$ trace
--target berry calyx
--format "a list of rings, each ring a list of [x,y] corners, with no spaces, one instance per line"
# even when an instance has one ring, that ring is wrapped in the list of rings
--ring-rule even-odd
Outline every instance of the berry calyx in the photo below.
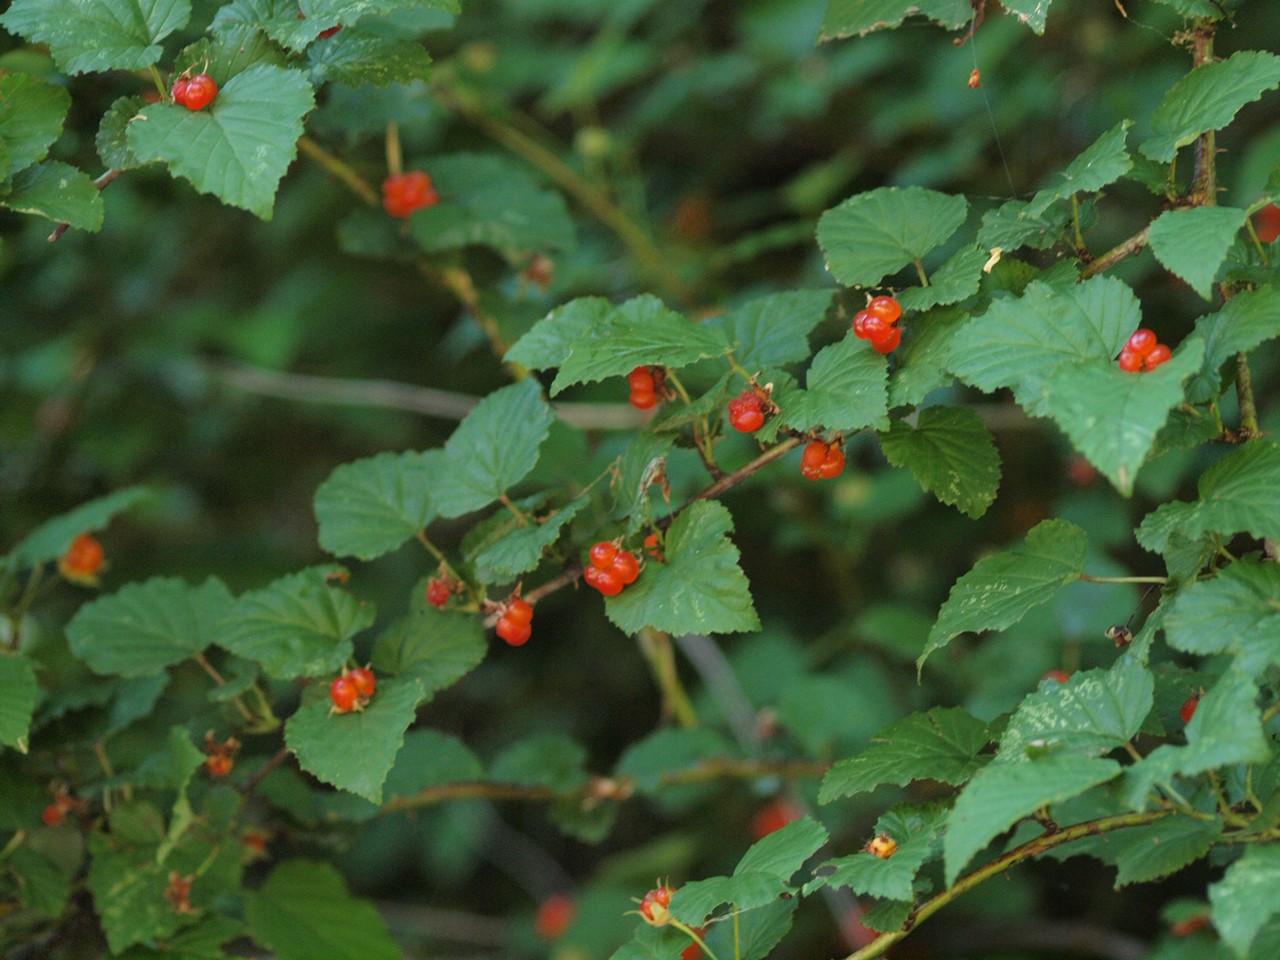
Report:
[[[1170,348],[1162,344],[1157,344],[1145,357],[1143,363],[1145,369],[1149,371],[1154,369],[1170,360],[1172,356]]]
[[[214,101],[218,91],[218,85],[208,74],[198,74],[187,80],[182,97],[179,101],[175,88],[175,101],[180,103],[192,111],[202,110]]]
[[[101,544],[91,535],[85,533],[77,536],[60,559],[58,565],[60,574],[67,580],[78,584],[94,586],[98,583],[98,575],[105,565],[105,555]]]
[[[898,845],[887,833],[880,833],[871,839],[865,846],[865,851],[881,859],[888,859],[898,850]]]
[[[814,481],[821,479],[831,479],[843,473],[845,463],[845,456],[839,443],[829,444],[816,439],[808,444],[802,454],[801,474],[807,479]]]
[[[601,541],[593,545],[589,551],[589,558],[591,565],[600,569],[607,569],[619,552],[617,545],[608,541]]]
[[[383,206],[389,215],[399,218],[408,218],[416,210],[432,206],[439,202],[439,195],[433,187],[430,176],[422,171],[409,171],[404,173],[387,177],[382,184]]]
[[[332,703],[332,713],[346,713],[356,709],[359,701],[359,692],[354,681],[348,675],[344,674],[332,681],[330,688],[330,696]]]
[[[902,314],[901,306],[895,299],[889,296],[877,296],[870,300],[865,309],[867,313],[881,318],[890,324],[896,323]]]
[[[347,676],[355,686],[359,696],[366,699],[372,697],[376,689],[376,678],[373,672],[367,667],[358,667],[347,672]]]
[[[427,583],[426,598],[428,603],[437,608],[442,608],[447,604],[452,592],[446,582],[439,578],[434,578]]]
[[[226,741],[221,742],[215,739],[213,732],[209,731],[205,734],[204,745],[206,756],[204,763],[207,773],[212,777],[223,777],[228,775],[234,767],[234,757],[239,752],[241,744],[235,737],[228,737]]]
[[[534,919],[534,930],[543,940],[555,940],[562,936],[568,929],[572,923],[576,913],[576,906],[571,898],[562,894],[553,894],[539,904]]]
[[[652,926],[665,926],[670,922],[671,918],[669,910],[671,899],[675,892],[673,888],[665,886],[660,886],[645,894],[640,903],[639,911],[643,919]]]
[[[748,390],[731,400],[728,405],[728,416],[730,424],[733,428],[741,432],[748,433],[754,432],[762,427],[766,418],[762,406],[761,397],[753,390]]]
[[[1148,328],[1139,328],[1129,337],[1126,346],[1136,352],[1142,357],[1147,357],[1158,344],[1157,335]]]
[[[1180,715],[1185,725],[1190,723],[1197,709],[1201,698],[1201,694],[1197,693],[1187,699],[1180,708]]]

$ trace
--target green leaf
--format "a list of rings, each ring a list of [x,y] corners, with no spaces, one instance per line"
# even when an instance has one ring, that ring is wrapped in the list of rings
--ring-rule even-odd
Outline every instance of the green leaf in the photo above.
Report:
[[[472,614],[441,612],[423,603],[416,605],[410,615],[395,623],[379,636],[372,651],[372,662],[376,671],[418,680],[428,694],[447,688],[476,667],[483,659],[487,651],[484,635],[477,617]]]
[[[233,605],[232,595],[217,578],[210,578],[196,588],[179,579],[157,577],[140,584],[128,584],[114,594],[103,597],[81,607],[65,628],[71,651],[96,673],[135,677],[147,676],[200,652],[219,639],[219,626]]]
[[[489,777],[494,782],[565,792],[581,787],[590,780],[585,768],[587,757],[586,749],[574,740],[559,734],[541,734],[518,741],[497,757],[490,766]]]
[[[1054,245],[1062,235],[1063,219],[1049,211],[1043,214],[1031,214],[1029,202],[1014,199],[984,213],[978,235],[978,242],[982,247],[992,250],[998,249],[1007,252],[1026,246],[1036,249],[1046,249]]]
[[[920,868],[938,849],[950,811],[946,806],[930,805],[920,809],[898,807],[888,812],[876,826],[876,834],[884,833],[899,845],[890,858],[880,858],[867,851],[830,861],[819,868],[820,878],[806,887],[806,895],[818,886],[847,887],[857,894],[903,901],[914,899],[914,880]],[[831,874],[823,876],[829,868],[835,868]]]
[[[471,245],[484,245],[510,255],[531,251],[572,248],[575,243],[575,228],[562,195],[534,179],[525,167],[498,155],[468,153],[433,157],[428,171],[440,198],[437,204],[412,213],[411,228],[416,241],[427,251],[449,250]]]
[[[893,421],[888,432],[878,435],[887,460],[895,466],[909,468],[922,488],[933,493],[941,502],[955,506],[963,513],[975,519],[983,515],[995,498],[1000,479],[1000,458],[991,435],[980,417],[970,409],[959,407],[933,407],[920,411],[915,428],[900,420]]]
[[[798,290],[773,294],[755,299],[733,309],[726,315],[706,321],[703,326],[724,331],[739,364],[750,372],[804,360],[810,355],[807,337],[825,317],[833,295],[832,290]]]
[[[1020,21],[1028,26],[1038,35],[1044,33],[1048,8],[1052,0],[1003,0],[1002,5],[1008,13],[1015,15]]]
[[[730,347],[723,329],[690,322],[651,295],[642,295],[614,308],[595,321],[586,334],[576,341],[562,364],[549,392],[554,396],[572,384],[598,381],[607,377],[626,375],[637,366],[648,364],[678,369],[702,360],[722,356]]]
[[[652,794],[661,792],[666,778],[670,775],[698,768],[705,758],[731,756],[735,752],[721,735],[705,727],[688,729],[670,728],[659,730],[628,746],[620,758],[615,769],[615,775],[633,779],[638,792]]]
[[[247,27],[261,31],[272,40],[294,51],[301,51],[322,32],[340,24],[334,15],[318,15],[311,9],[316,5],[309,0],[305,4],[296,0],[236,0],[219,8],[210,29],[216,36],[223,37],[240,32]]]
[[[1251,946],[1259,930],[1280,911],[1280,898],[1276,898],[1276,890],[1280,883],[1280,845],[1250,845],[1243,856],[1228,868],[1221,881],[1210,885],[1208,890],[1213,925],[1240,958],[1249,958]]]
[[[903,310],[908,313],[924,311],[935,306],[954,303],[964,300],[978,292],[984,266],[989,258],[988,252],[972,244],[963,247],[942,264],[932,275],[928,286],[908,287],[900,292],[897,298]]]
[[[29,729],[38,694],[38,688],[33,664],[27,657],[20,655],[0,655],[0,745],[16,748],[20,753],[26,753]]]
[[[187,72],[192,74],[204,72],[224,84],[229,79],[261,63],[285,68],[289,63],[288,54],[252,25],[240,25],[234,28],[200,40],[184,48],[173,61],[172,74],[177,75]]]
[[[786,825],[755,842],[742,857],[734,871],[734,875],[759,874],[770,876],[785,884],[802,866],[829,838],[828,832],[821,824],[808,816]]]
[[[969,22],[973,10],[966,0],[829,0],[820,35],[820,40],[831,40],[855,35],[864,36],[875,30],[897,27],[909,16],[921,14],[949,29],[956,29]]]
[[[23,906],[50,919],[59,917],[65,908],[70,895],[70,878],[54,861],[27,846],[20,846],[8,854],[6,865],[16,876],[18,897]]]
[[[0,204],[17,212],[42,216],[55,222],[65,222],[75,227],[95,232],[101,229],[104,213],[103,203],[98,189],[86,174],[74,167],[57,161],[46,161],[28,167],[13,178],[11,188],[0,200]]]
[[[602,297],[579,297],[554,309],[543,319],[538,322],[507,351],[503,359],[510,363],[517,363],[536,370],[542,370],[561,366],[574,346],[593,334],[594,330],[601,328],[614,309],[614,305]]]
[[[1153,704],[1154,677],[1141,663],[1126,657],[1109,670],[1093,670],[1074,673],[1066,683],[1047,683],[1038,691],[1027,696],[1018,707],[1001,738],[996,762],[1022,762],[1036,747],[1068,752],[1102,753],[1124,744],[1138,733]]]
[[[1196,654],[1233,653],[1239,658],[1240,669],[1257,675],[1270,665],[1280,665],[1280,566],[1273,563],[1258,563],[1242,560],[1225,567],[1214,579],[1194,582],[1175,597],[1166,615],[1163,625],[1167,642],[1173,648]]]
[[[1045,407],[1069,438],[1075,448],[1126,496],[1130,495],[1138,472],[1168,419],[1169,411],[1184,399],[1183,382],[1200,369],[1203,347],[1199,340],[1188,339],[1181,345],[1173,359],[1153,371],[1132,373],[1121,370],[1113,361],[1060,365],[1045,384]]]
[[[838,798],[868,792],[883,784],[905,785],[916,780],[932,780],[957,785],[965,782],[985,764],[987,758],[979,756],[991,738],[987,726],[961,709],[939,707],[924,713],[911,715],[886,727],[875,735],[869,748],[856,756],[836,763],[825,775],[819,795],[819,802],[825,804]]]
[[[1192,335],[1205,342],[1205,353],[1202,371],[1187,384],[1187,400],[1192,403],[1203,403],[1216,398],[1221,392],[1221,368],[1241,352],[1247,352],[1267,340],[1280,336],[1280,287],[1269,286],[1237,293],[1218,310],[1199,319]]]
[[[391,936],[385,922],[371,904],[352,898],[337,870],[328,864],[301,860],[288,860],[276,866],[260,889],[244,893],[245,914],[254,940],[269,949],[280,960],[390,960],[400,960],[404,953]]]
[[[91,533],[105,528],[115,514],[123,512],[150,495],[150,491],[143,487],[129,487],[87,502],[64,514],[44,523],[17,545],[12,555],[20,565],[32,565],[49,562],[63,556],[75,538],[82,533]]]
[[[1227,207],[1198,207],[1165,211],[1149,226],[1148,241],[1155,256],[1167,269],[1182,279],[1205,299],[1213,299],[1213,281],[1240,229],[1244,226],[1246,215],[1244,210]]]
[[[1054,412],[1047,385],[1054,372],[1064,364],[1078,365],[1093,360],[1110,364],[1134,329],[1141,325],[1141,309],[1130,287],[1111,277],[1098,277],[1064,289],[1038,281],[1028,284],[1023,297],[997,300],[986,313],[967,322],[951,337],[949,367],[960,379],[989,393],[1010,386],[1023,409],[1035,416],[1047,416]]]
[[[0,70],[0,148],[0,154],[7,152],[9,165],[0,168],[0,181],[27,168],[45,156],[49,147],[60,136],[71,101],[69,93],[63,88],[28,74]]]
[[[163,161],[175,175],[185,178],[200,192],[213,194],[226,203],[249,211],[263,219],[271,218],[277,187],[295,156],[297,140],[303,132],[302,119],[315,105],[311,86],[299,71],[261,63],[229,79],[219,90],[214,102],[204,110],[192,111],[176,104],[160,103],[146,107],[128,127],[128,145],[141,162]]]
[[[780,422],[802,431],[823,427],[828,431],[853,431],[868,426],[887,427],[887,368],[885,358],[873,350],[870,344],[848,333],[843,339],[822,349],[815,355],[806,375],[806,389],[787,395]]]
[[[1006,628],[1019,621],[1028,611],[1054,598],[1064,586],[1079,579],[1087,545],[1085,531],[1064,520],[1046,520],[1028,532],[1025,545],[984,558],[956,582],[941,609],[917,664],[921,666],[932,652],[943,647],[961,633]]]
[[[755,910],[774,902],[788,889],[784,881],[772,874],[743,872],[730,877],[719,876],[691,882],[679,888],[671,901],[671,912],[678,919],[690,926],[699,926],[722,904],[731,904],[739,911]]]
[[[365,709],[343,714],[331,713],[332,705],[328,696],[319,696],[302,705],[285,726],[285,744],[295,754],[302,769],[327,783],[360,796],[374,803],[381,803],[384,783],[402,745],[405,731],[414,720],[416,708],[426,695],[422,685],[415,680],[389,679],[380,682],[372,699]]]
[[[971,859],[1000,833],[1044,806],[1063,802],[1117,776],[1122,769],[1116,761],[1068,754],[1049,754],[1023,763],[992,764],[977,773],[959,795],[950,816],[944,842],[945,875],[947,886],[951,885]]]
[[[855,195],[821,216],[816,236],[826,258],[828,271],[846,286],[875,286],[887,275],[893,274],[919,260],[946,241],[964,221],[968,207],[966,199],[918,187],[895,188],[885,187]]]
[[[395,550],[424,530],[436,516],[430,494],[439,481],[444,454],[437,450],[424,452],[384,453],[337,467],[315,492],[315,511],[319,526],[319,543],[325,550],[336,555],[369,560]]]
[[[556,542],[564,528],[589,503],[589,497],[584,495],[532,523],[521,526],[514,516],[469,554],[468,559],[474,564],[476,577],[483,583],[501,582],[535,569],[541,561],[544,551]]]
[[[793,917],[799,905],[799,899],[784,899],[774,901],[739,915],[734,922],[719,923],[712,926],[707,932],[705,939],[709,947],[721,958],[734,957],[738,960],[763,960],[772,953],[774,949],[790,930]]]
[[[9,10],[0,17],[0,25],[34,43],[46,43],[60,70],[72,74],[115,69],[141,70],[157,62],[163,52],[159,41],[186,25],[191,12],[190,0],[13,0]]]
[[[1132,160],[1126,149],[1125,143],[1128,129],[1133,125],[1131,120],[1123,120],[1103,135],[1068,165],[1049,186],[1037,192],[1026,208],[1026,214],[1033,218],[1042,216],[1053,203],[1079,193],[1094,193],[1124,176],[1132,168]]]
[[[733,528],[731,514],[722,504],[701,499],[693,503],[677,517],[665,535],[664,563],[650,562],[638,580],[620,594],[606,600],[605,608],[607,617],[625,632],[634,633],[646,627],[677,634],[692,632],[723,633],[757,630],[760,625],[752,601],[747,579],[738,565],[739,551],[727,537]]]
[[[896,368],[890,378],[888,395],[890,408],[907,405],[918,405],[934,389],[952,384],[954,379],[948,367],[952,339],[960,324],[968,319],[968,315],[954,308],[944,307],[910,319],[902,345],[894,351]]]
[[[147,101],[140,96],[119,97],[102,117],[95,140],[95,144],[98,155],[106,167],[125,170],[139,167],[141,163],[128,146],[127,136],[129,124],[137,114],[147,106]]]
[[[379,87],[430,79],[431,58],[419,42],[363,34],[355,30],[343,30],[339,34],[320,40],[309,47],[310,76],[314,84],[333,82],[353,86],[368,85]]]
[[[870,929],[882,933],[889,933],[901,930],[908,921],[915,907],[914,901],[896,901],[888,900],[879,902],[869,908],[859,918],[861,923]]]
[[[352,637],[372,624],[375,613],[373,607],[359,601],[339,584],[330,582],[329,576],[342,568],[328,566],[311,568],[276,580],[267,587],[241,595],[219,627],[218,644],[233,653],[261,664],[264,674],[279,679],[324,675],[341,667],[352,654]]]
[[[1154,881],[1179,871],[1203,857],[1222,834],[1224,824],[1217,819],[1204,820],[1181,816],[1172,816],[1140,828],[1122,830],[1108,837],[1109,854],[1118,867],[1116,887]]]
[[[554,418],[535,378],[527,379],[497,390],[485,397],[457,427],[447,442],[435,474],[435,487],[429,492],[439,514],[447,518],[457,517],[489,505],[533,470]]]
[[[1162,163],[1171,161],[1180,147],[1190,144],[1202,133],[1222,128],[1229,124],[1241,108],[1260,97],[1262,93],[1280,85],[1280,56],[1262,51],[1240,51],[1223,60],[1199,66],[1178,81],[1165,95],[1151,116],[1153,136],[1140,145],[1140,149],[1147,156]]]
[[[434,786],[484,779],[483,769],[478,757],[458,739],[435,730],[419,728],[405,734],[404,742],[386,779],[383,792],[386,798],[407,797]]]
[[[1228,535],[1245,532],[1259,539],[1280,537],[1280,446],[1270,441],[1256,441],[1239,447],[1205,472],[1198,481],[1199,499],[1190,503],[1178,502],[1163,504],[1144,518],[1136,534],[1138,542],[1150,552],[1164,553],[1174,535],[1193,541],[1208,532]]]

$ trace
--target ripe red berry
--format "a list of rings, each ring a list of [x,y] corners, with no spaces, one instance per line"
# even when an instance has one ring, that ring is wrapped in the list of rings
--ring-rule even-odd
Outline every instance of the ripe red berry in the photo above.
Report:
[[[1148,328],[1139,328],[1128,339],[1126,346],[1136,352],[1142,357],[1146,357],[1157,345],[1158,341],[1155,333]]]
[[[660,538],[657,533],[651,533],[644,538],[643,545],[646,553],[651,557],[660,562],[664,559],[661,551]]]
[[[511,646],[519,646],[527,642],[531,635],[531,625],[527,622],[521,622],[508,615],[504,615],[498,618],[496,626],[496,632],[498,636]]]
[[[426,597],[428,603],[438,608],[443,608],[447,603],[451,594],[449,587],[442,579],[434,578],[428,582]]]
[[[868,311],[863,310],[856,313],[852,318],[851,327],[856,337],[860,339],[867,339],[867,334],[865,328],[865,324],[867,320],[871,315]]]
[[[754,839],[758,840],[780,829],[790,823],[800,818],[801,814],[791,803],[778,797],[758,809],[752,818],[751,827],[751,834]]]
[[[359,692],[353,680],[345,674],[336,678],[332,683],[330,689],[330,696],[333,706],[333,712],[340,713],[345,713],[355,709],[359,698]]]
[[[810,468],[816,471],[825,459],[828,446],[820,441],[811,441],[805,448],[802,454],[802,467]]]
[[[562,936],[568,929],[572,923],[576,913],[576,907],[572,899],[562,894],[553,894],[539,904],[534,921],[535,932],[544,940],[555,940]]]
[[[845,457],[841,447],[833,444],[829,447],[826,457],[818,469],[820,479],[831,479],[839,475],[843,472],[845,464]]]
[[[1120,369],[1129,372],[1137,372],[1142,369],[1143,361],[1143,357],[1136,351],[1127,345],[1121,351],[1118,358],[1118,365]]]
[[[590,564],[600,569],[607,569],[619,551],[617,545],[609,541],[599,541],[589,549]]]
[[[887,296],[878,296],[870,300],[865,308],[867,313],[881,318],[890,324],[896,323],[902,313],[901,307],[894,298]]]
[[[701,960],[703,953],[701,946],[697,942],[692,942],[682,950],[680,956],[682,960]],[[698,927],[692,929],[701,937],[705,935],[705,928]]]
[[[1198,707],[1201,697],[1199,694],[1194,694],[1181,705],[1180,715],[1185,725],[1190,723]]]
[[[533,616],[533,606],[520,597],[514,597],[507,601],[504,616],[516,623],[530,624]]]
[[[1143,363],[1146,370],[1153,370],[1171,359],[1172,354],[1170,348],[1162,344],[1157,344],[1145,357]]]
[[[888,336],[893,328],[891,324],[881,316],[867,312],[862,324],[862,338],[874,342],[882,340]]]
[[[172,99],[174,103],[185,105],[189,82],[188,78],[180,77],[173,82],[171,89]]]
[[[1048,680],[1053,680],[1060,684],[1066,684],[1070,678],[1070,673],[1064,670],[1058,669],[1047,671],[1041,678],[1041,682]]]
[[[637,558],[628,551],[619,551],[614,558],[610,566],[610,572],[617,576],[624,586],[632,583],[639,577],[639,564]]]
[[[651,391],[632,391],[629,397],[630,404],[638,409],[645,410],[652,408],[658,403],[658,399],[657,394]]]
[[[587,565],[583,572],[583,579],[591,586],[598,589],[598,582],[601,569],[593,565]]]
[[[1275,204],[1271,204],[1258,211],[1256,215],[1255,227],[1259,240],[1264,243],[1273,243],[1280,235],[1280,208]]]
[[[730,423],[737,431],[749,433],[761,428],[765,421],[761,399],[753,390],[748,390],[730,401],[728,407],[728,414]]]
[[[661,886],[646,893],[641,901],[639,910],[642,917],[649,924],[655,926],[666,926],[670,921],[669,905],[675,889],[665,886]]]
[[[317,39],[327,39],[333,36],[343,28],[340,24],[320,32]]]
[[[813,480],[834,478],[842,473],[845,465],[845,457],[842,449],[838,443],[829,444],[814,440],[807,445],[802,455],[801,473],[806,479]]]
[[[218,84],[208,74],[197,74],[188,80],[185,88],[183,97],[179,102],[190,110],[197,111],[207,107],[215,98],[218,91]]]
[[[214,777],[222,777],[228,775],[232,770],[234,766],[234,761],[232,757],[224,753],[216,753],[205,758],[204,765],[209,776]]]
[[[628,385],[633,392],[640,391],[654,392],[655,388],[655,381],[652,370],[649,366],[640,366],[633,369],[628,375]]]
[[[64,578],[73,582],[89,585],[97,585],[97,575],[104,567],[105,557],[101,544],[93,537],[86,533],[77,536],[59,561],[59,571]]]
[[[621,592],[625,585],[620,577],[611,569],[598,570],[593,586],[601,593],[606,596],[615,596]]]
[[[893,326],[885,336],[877,340],[872,340],[873,349],[878,353],[883,354],[888,354],[898,347],[901,341],[901,329]]]
[[[411,171],[388,177],[382,183],[383,207],[392,217],[407,218],[416,210],[435,205],[440,200],[428,174],[422,171]]]
[[[346,673],[356,688],[357,692],[362,699],[372,697],[376,689],[376,678],[373,672],[366,667],[358,667]]]
[[[62,825],[65,821],[66,817],[66,812],[58,803],[51,803],[45,807],[42,813],[42,821],[46,826],[55,827]]]

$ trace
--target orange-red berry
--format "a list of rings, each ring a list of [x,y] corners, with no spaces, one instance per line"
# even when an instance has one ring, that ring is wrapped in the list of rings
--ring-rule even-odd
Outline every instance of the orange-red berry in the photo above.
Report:
[[[59,561],[59,571],[64,578],[70,581],[83,584],[96,585],[98,573],[104,568],[105,557],[102,545],[93,537],[86,533],[77,536]]]
[[[433,186],[430,176],[422,171],[411,171],[388,177],[382,183],[383,206],[389,215],[399,218],[409,218],[415,210],[432,206],[439,202],[439,195]]]
[[[576,906],[571,898],[562,894],[553,894],[540,903],[535,914],[534,923],[535,932],[544,940],[555,940],[562,936],[568,929],[572,923],[576,913]]]

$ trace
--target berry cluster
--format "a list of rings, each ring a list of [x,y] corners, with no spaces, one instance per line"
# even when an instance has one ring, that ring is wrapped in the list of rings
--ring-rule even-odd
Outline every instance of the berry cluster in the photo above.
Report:
[[[671,920],[669,905],[676,890],[667,886],[660,886],[647,892],[640,902],[639,911],[643,919],[652,926],[666,926]]]
[[[234,767],[234,758],[241,746],[240,742],[234,737],[229,737],[225,742],[219,742],[213,737],[213,733],[210,731],[206,733],[204,745],[206,756],[204,764],[207,773],[212,777],[223,777],[228,775]]]
[[[382,183],[383,207],[392,217],[407,218],[416,210],[434,205],[439,202],[439,195],[433,186],[430,176],[422,171],[411,171],[387,177]]]
[[[1141,370],[1153,370],[1171,359],[1171,351],[1169,347],[1159,343],[1154,332],[1146,328],[1139,328],[1130,337],[1118,356],[1118,366],[1126,372],[1137,372]]]
[[[614,542],[602,541],[591,546],[589,553],[589,562],[584,571],[584,578],[588,584],[606,596],[615,596],[638,578],[640,570],[639,562],[633,553],[619,548]]]
[[[769,402],[756,389],[750,389],[731,400],[728,405],[728,416],[731,427],[741,432],[752,433],[763,427],[767,413],[765,405]]]
[[[629,401],[632,406],[643,410],[653,408],[660,400],[665,388],[665,370],[658,366],[638,366],[629,373],[627,378],[630,391]]]
[[[173,83],[171,92],[174,102],[182,105],[193,111],[201,110],[210,104],[216,97],[219,85],[209,75],[201,73],[191,77],[181,77]]]
[[[513,596],[501,607],[501,612],[496,624],[496,634],[510,646],[519,646],[527,642],[531,635],[532,605],[518,596]]]
[[[372,671],[366,667],[357,667],[342,674],[333,681],[330,688],[330,697],[333,705],[331,709],[332,713],[347,713],[353,711],[363,710],[376,690],[376,678]]]
[[[98,575],[105,565],[105,556],[101,544],[91,535],[84,533],[75,538],[63,556],[59,559],[58,568],[64,579],[81,585],[96,586],[98,582]]]
[[[878,296],[870,300],[865,308],[853,316],[852,328],[856,337],[870,341],[874,350],[882,354],[888,354],[901,343],[901,330],[895,325],[903,313],[900,306],[894,298],[887,296]]]
[[[82,816],[87,810],[87,803],[83,800],[72,797],[63,786],[54,789],[53,802],[46,806],[42,813],[42,821],[46,826],[53,827],[61,826],[66,820],[68,813],[74,813]]]
[[[845,458],[840,442],[825,443],[819,440],[813,440],[805,448],[802,455],[801,472],[803,477],[809,480],[830,479],[840,475],[844,470]]]
[[[426,599],[429,604],[440,609],[446,606],[453,592],[454,582],[448,577],[437,577],[431,579],[428,583],[426,591]]]

